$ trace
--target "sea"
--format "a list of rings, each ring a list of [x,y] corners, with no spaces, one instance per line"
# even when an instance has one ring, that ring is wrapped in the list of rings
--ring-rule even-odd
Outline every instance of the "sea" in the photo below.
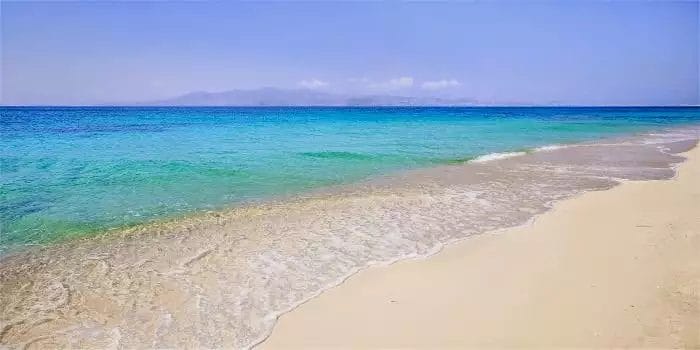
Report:
[[[42,244],[71,237],[98,234],[107,230],[203,211],[217,210],[247,202],[300,193],[318,188],[353,182],[377,175],[408,169],[463,162],[493,153],[521,151],[548,145],[580,142],[700,121],[700,108],[645,108],[500,108],[360,107],[354,108],[242,107],[0,107],[0,251],[26,245]]]

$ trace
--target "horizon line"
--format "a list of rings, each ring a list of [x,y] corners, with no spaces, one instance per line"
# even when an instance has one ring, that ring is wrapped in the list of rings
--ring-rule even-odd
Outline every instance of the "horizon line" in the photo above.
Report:
[[[290,108],[298,107],[315,108],[366,108],[370,107],[383,108],[545,108],[549,107],[554,108],[660,108],[675,108],[700,107],[700,104],[658,105],[591,105],[583,104],[579,105],[575,104],[505,104],[501,105],[497,104],[452,105],[314,105],[208,105],[168,105],[146,104],[142,105],[120,104],[116,104],[112,105],[108,104],[101,105],[97,104],[69,104],[65,105],[43,104],[11,105],[0,104],[0,108],[4,108],[13,107],[17,108],[36,107],[64,107],[87,108],[91,107],[96,108],[113,108],[117,107],[126,108],[165,108],[172,107],[195,108]]]

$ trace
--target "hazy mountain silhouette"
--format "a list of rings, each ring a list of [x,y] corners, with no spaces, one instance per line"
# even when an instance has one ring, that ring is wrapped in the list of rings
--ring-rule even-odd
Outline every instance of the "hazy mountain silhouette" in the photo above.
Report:
[[[260,89],[246,90],[233,90],[221,92],[194,92],[168,99],[138,103],[138,105],[159,106],[417,106],[422,105],[441,106],[476,105],[476,101],[468,99],[449,99],[433,97],[414,97],[387,95],[345,95],[328,93],[305,89],[282,89],[269,87]]]

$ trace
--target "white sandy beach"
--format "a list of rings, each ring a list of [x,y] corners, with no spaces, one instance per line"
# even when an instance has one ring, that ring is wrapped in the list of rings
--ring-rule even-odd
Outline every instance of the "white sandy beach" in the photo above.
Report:
[[[340,286],[327,291],[283,316],[262,348],[398,348],[569,347],[598,348],[619,347],[700,348],[700,153],[697,147],[685,154],[689,159],[680,166],[678,176],[672,180],[628,182],[609,190],[589,193],[561,202],[529,225],[466,239],[427,259],[400,262],[387,267],[375,267],[357,274]]]

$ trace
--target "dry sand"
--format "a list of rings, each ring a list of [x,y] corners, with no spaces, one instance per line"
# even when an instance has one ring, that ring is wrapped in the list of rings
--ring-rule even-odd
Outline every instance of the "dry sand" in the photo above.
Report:
[[[621,347],[700,348],[700,147],[685,154],[689,159],[680,166],[677,178],[664,181],[627,182],[608,191],[592,192],[561,202],[530,225],[466,239],[427,259],[401,262],[387,267],[375,267],[355,275],[339,287],[329,290],[282,317],[262,348],[435,348],[514,347]]]

